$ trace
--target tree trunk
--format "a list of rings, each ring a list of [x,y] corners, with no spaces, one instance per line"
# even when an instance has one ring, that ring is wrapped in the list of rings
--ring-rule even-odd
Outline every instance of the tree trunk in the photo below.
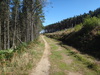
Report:
[[[7,41],[6,32],[6,21],[4,21],[4,49],[7,49],[6,45]]]
[[[15,24],[13,36],[13,49],[15,46],[15,42],[16,30],[16,18],[15,20]]]
[[[11,48],[10,47],[10,39],[9,36],[10,38],[9,29],[9,16],[8,14],[7,26],[7,49]]]
[[[33,17],[31,20],[31,41],[35,40],[34,39],[33,34]]]
[[[13,46],[11,47],[15,48],[16,47],[15,43],[16,33],[17,29],[16,31],[17,26],[16,28],[17,18],[17,6],[15,10],[16,11],[15,14],[14,24],[14,28],[13,39]]]
[[[1,43],[2,45],[1,40],[1,19],[0,21],[0,51],[2,48],[2,46]]]
[[[27,35],[27,42],[31,41],[30,40],[30,34],[29,29],[30,31],[30,25],[29,16],[29,12],[27,10],[27,25],[26,23],[27,27],[26,29]]]

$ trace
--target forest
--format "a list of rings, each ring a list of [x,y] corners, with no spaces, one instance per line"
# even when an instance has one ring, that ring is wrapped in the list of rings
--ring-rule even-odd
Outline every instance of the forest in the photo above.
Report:
[[[21,44],[25,42],[29,42],[34,40],[35,39],[39,36],[39,33],[42,27],[42,22],[44,18],[43,12],[42,8],[44,7],[44,1],[42,0],[0,0],[0,50],[4,50],[12,48],[12,49],[16,48],[19,44]]]
[[[29,73],[28,71],[31,69],[30,66],[33,67],[33,59],[36,59],[36,61],[38,60],[37,57],[39,57],[40,53],[38,51],[40,51],[40,49],[38,49],[37,54],[35,54],[35,49],[37,49],[36,45],[37,46],[40,47],[42,49],[43,49],[41,43],[38,39],[40,34],[39,34],[43,27],[42,22],[43,24],[44,19],[44,15],[43,8],[45,5],[45,0],[0,0],[0,75],[28,75]],[[27,54],[26,56],[24,55]]]
[[[44,32],[46,33],[50,33],[62,30],[70,28],[72,28],[78,24],[83,23],[85,18],[90,17],[96,17],[100,18],[100,8],[95,9],[97,10],[91,11],[91,10],[87,13],[85,13],[81,15],[82,14],[69,18],[65,19],[56,23],[48,25],[49,26],[45,26]]]

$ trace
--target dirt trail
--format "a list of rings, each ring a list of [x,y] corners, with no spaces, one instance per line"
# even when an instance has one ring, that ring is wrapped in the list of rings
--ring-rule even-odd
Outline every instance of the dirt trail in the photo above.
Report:
[[[29,75],[49,75],[49,72],[50,64],[48,56],[49,56],[49,46],[45,39],[44,40],[44,36],[41,36],[45,44],[45,49],[42,57],[39,63],[38,63],[36,68],[34,70],[33,68],[33,72]]]

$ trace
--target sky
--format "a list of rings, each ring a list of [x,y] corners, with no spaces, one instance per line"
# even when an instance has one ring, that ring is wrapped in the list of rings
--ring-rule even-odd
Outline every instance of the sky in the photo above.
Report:
[[[48,2],[45,8],[44,6],[45,21],[43,24],[45,26],[50,24],[55,23],[64,19],[65,19],[76,16],[81,14],[88,13],[89,10],[93,10],[92,11],[100,7],[100,0],[48,0],[49,4]]]

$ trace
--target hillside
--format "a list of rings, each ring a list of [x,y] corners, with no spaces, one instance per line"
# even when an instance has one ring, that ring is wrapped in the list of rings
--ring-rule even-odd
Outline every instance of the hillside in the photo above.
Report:
[[[100,45],[99,47],[100,43],[100,28],[99,24],[94,26],[95,25],[92,25],[94,22],[92,17],[90,20],[82,24],[77,25],[73,28],[68,29],[52,33],[46,33],[45,35],[51,38],[57,39],[61,41],[65,44],[69,45],[76,48],[82,53],[88,54],[93,56],[94,57],[98,59],[100,59]],[[92,21],[91,24],[91,26],[89,26],[90,21]]]
[[[66,29],[74,27],[79,24],[82,23],[84,23],[84,19],[87,18],[91,17],[89,18],[95,17],[100,18],[100,8],[95,9],[97,10],[91,11],[91,10],[87,13],[82,14],[75,16],[67,18],[62,20],[49,25],[45,26],[44,31],[46,33],[50,33],[63,30]]]

